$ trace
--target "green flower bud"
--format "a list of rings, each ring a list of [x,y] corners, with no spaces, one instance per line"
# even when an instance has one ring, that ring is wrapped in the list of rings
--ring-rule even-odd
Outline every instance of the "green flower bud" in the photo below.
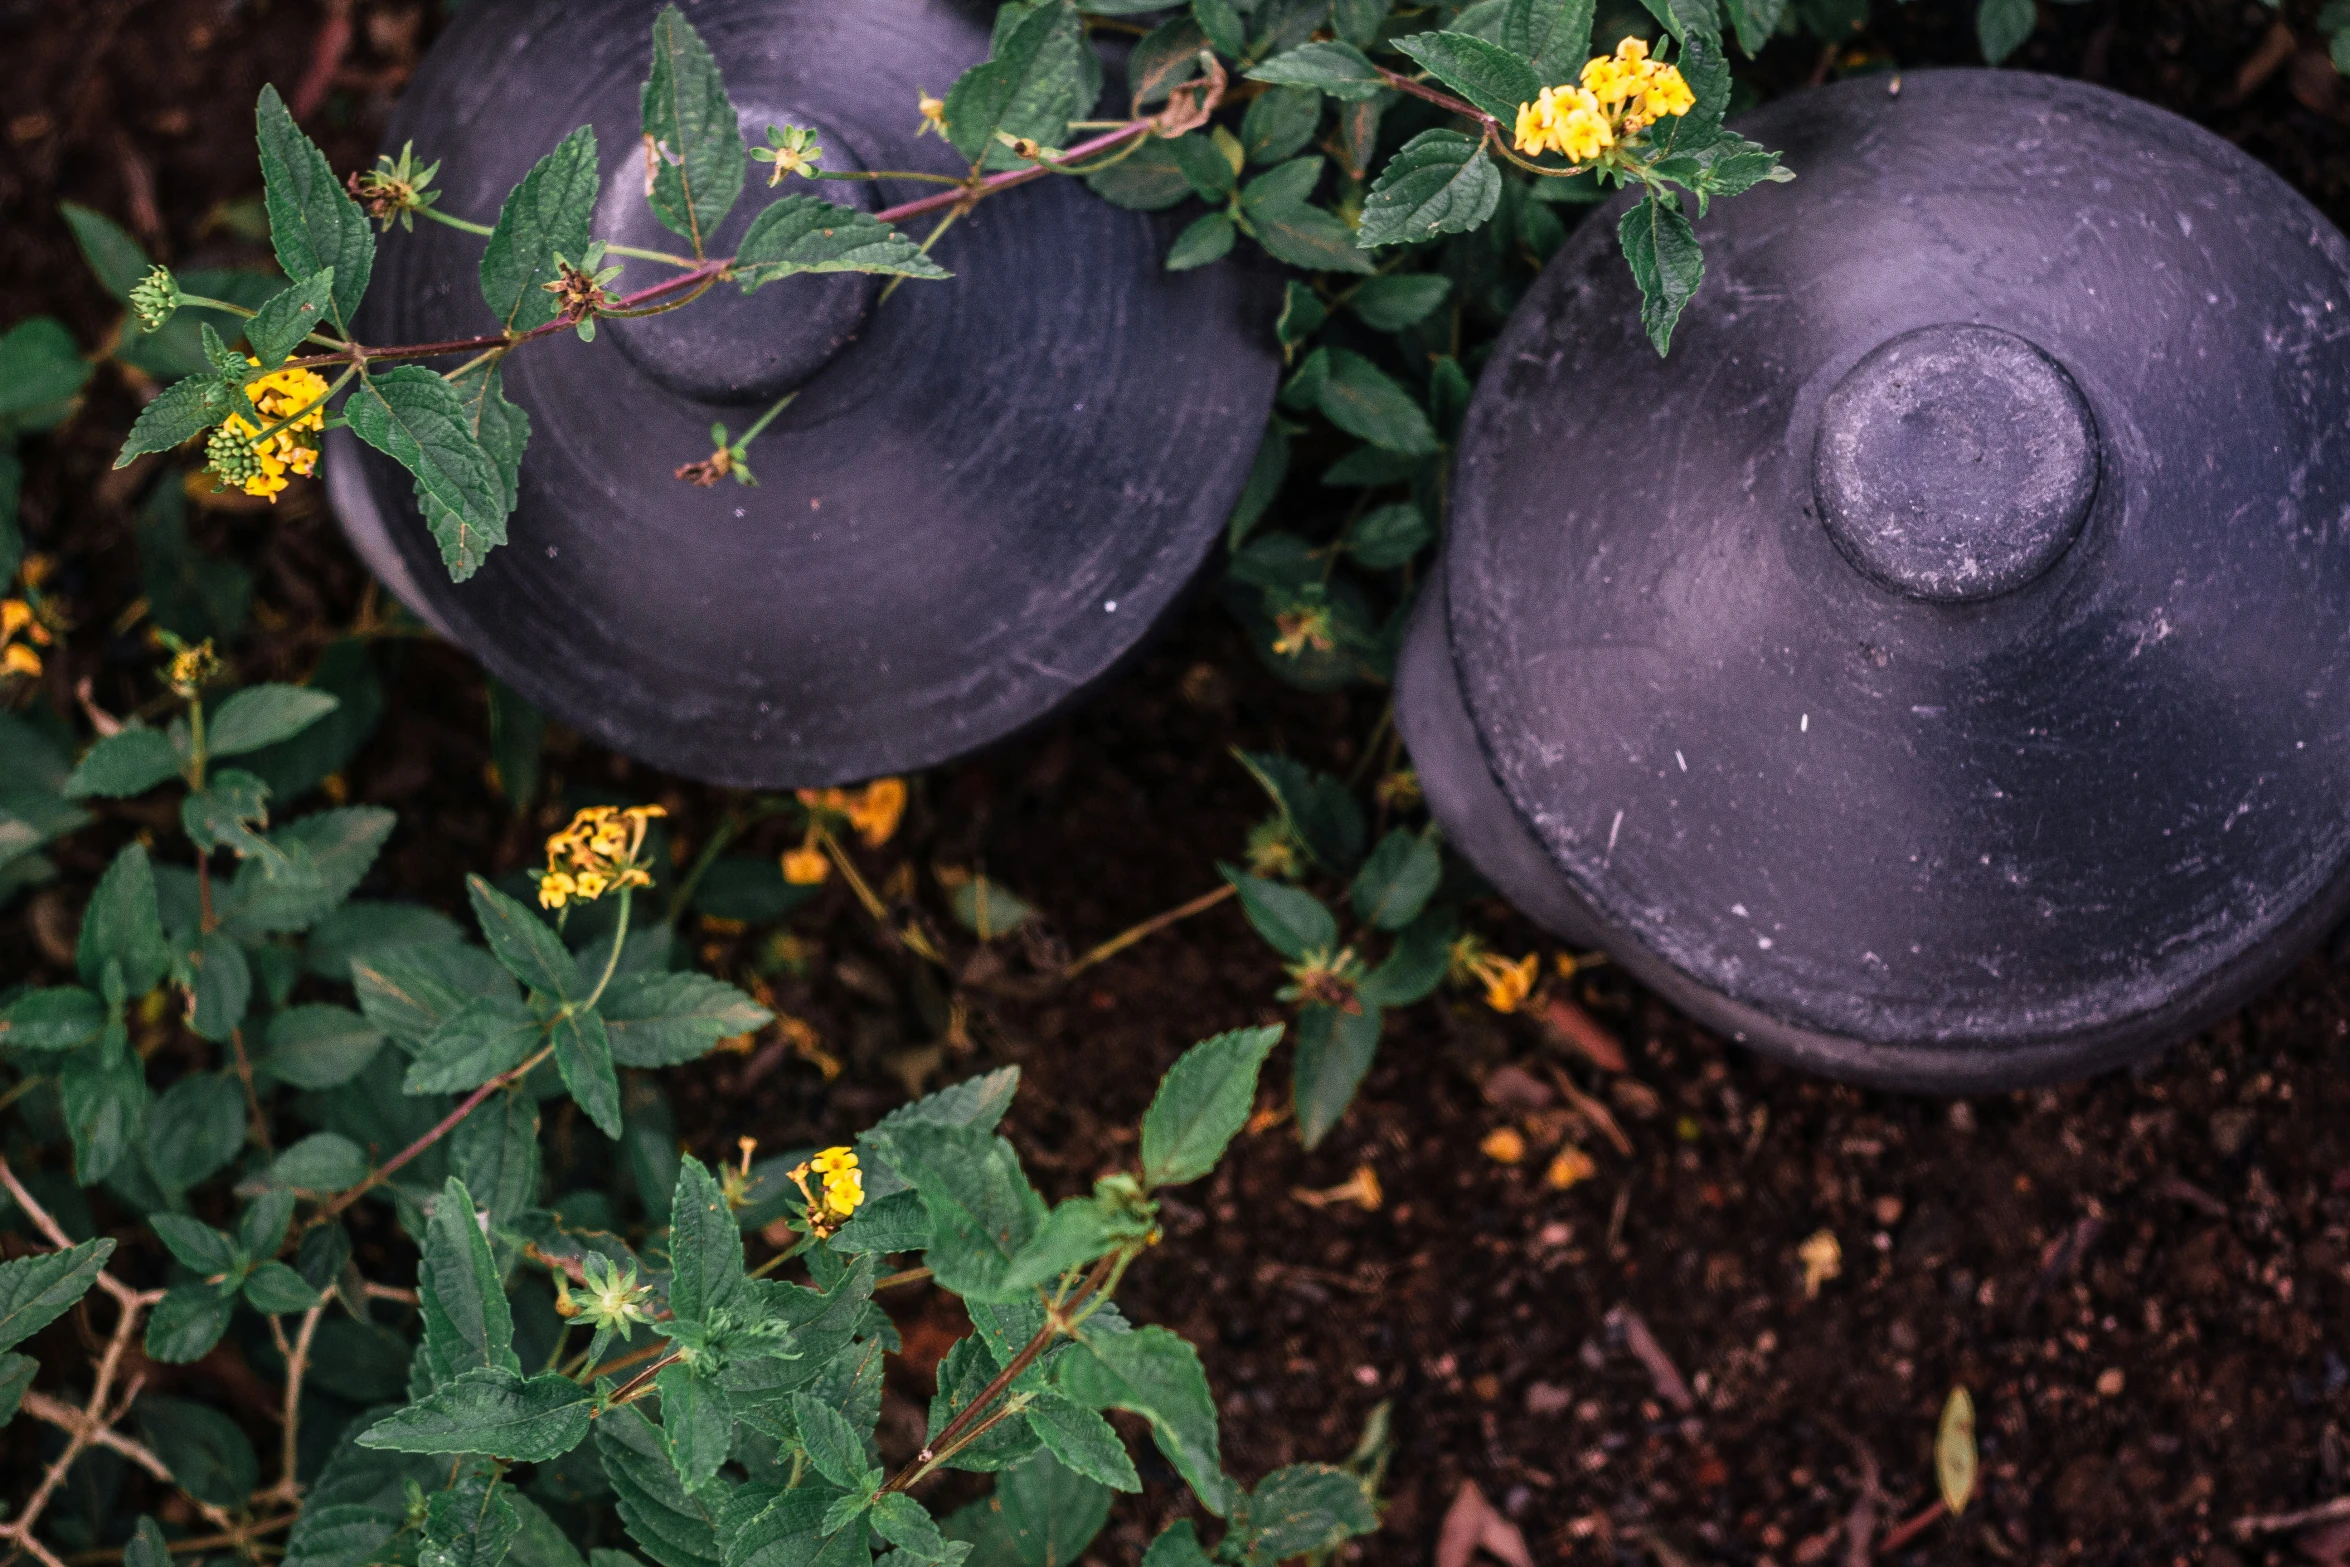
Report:
[[[153,332],[161,328],[182,303],[182,296],[176,279],[167,267],[158,264],[152,267],[146,276],[130,290],[129,301],[132,310],[146,331]]]

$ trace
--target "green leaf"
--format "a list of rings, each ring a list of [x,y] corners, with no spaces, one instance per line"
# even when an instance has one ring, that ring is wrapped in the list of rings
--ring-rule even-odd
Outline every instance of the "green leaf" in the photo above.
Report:
[[[946,1557],[946,1542],[928,1511],[920,1502],[902,1492],[887,1492],[874,1499],[870,1521],[878,1534],[919,1562],[938,1563]]]
[[[898,229],[862,212],[803,194],[784,197],[768,206],[752,223],[737,249],[736,273],[745,293],[794,274],[856,272],[936,280],[952,276],[924,253],[918,243]]]
[[[66,221],[87,264],[110,295],[119,303],[127,304],[132,288],[143,279],[152,266],[151,258],[127,231],[110,219],[88,207],[68,201],[58,203],[60,214]]]
[[[274,1188],[257,1193],[239,1221],[238,1243],[248,1257],[265,1257],[274,1255],[282,1246],[295,1204],[294,1193],[282,1188]]]
[[[1345,548],[1358,564],[1376,571],[1404,566],[1436,538],[1419,507],[1406,501],[1374,509],[1349,528],[1345,538]]]
[[[1268,1567],[1311,1552],[1329,1551],[1351,1537],[1375,1531],[1379,1523],[1361,1477],[1329,1464],[1290,1465],[1267,1475],[1233,1512],[1232,1538],[1226,1549],[1236,1548],[1243,1567]]]
[[[408,469],[428,502],[427,517],[453,581],[464,581],[476,571],[490,550],[506,542],[507,493],[496,460],[480,438],[457,390],[431,371],[412,364],[367,376],[343,407],[352,432]]]
[[[68,1310],[86,1294],[116,1247],[111,1238],[100,1238],[63,1250],[0,1263],[0,1349],[9,1349],[28,1338]]]
[[[1435,432],[1420,404],[1404,388],[1368,360],[1348,349],[1329,349],[1328,376],[1317,401],[1322,413],[1341,429],[1383,449],[1409,455],[1423,455],[1440,449]]]
[[[840,1487],[855,1489],[864,1481],[870,1465],[864,1440],[846,1418],[825,1403],[803,1392],[791,1396],[794,1420],[810,1462],[818,1474]]]
[[[142,1439],[171,1472],[174,1483],[196,1500],[216,1507],[242,1509],[258,1481],[259,1463],[250,1442],[235,1421],[219,1410],[197,1403],[152,1395],[141,1398],[135,1407]]]
[[[1222,203],[1236,188],[1238,171],[1214,138],[1205,133],[1187,135],[1165,142],[1195,193],[1212,206]]]
[[[290,859],[256,829],[266,826],[269,789],[263,781],[249,773],[233,768],[210,773],[206,789],[192,791],[182,799],[181,823],[195,848],[208,855],[225,847],[241,857],[260,857],[267,871],[283,874],[296,871]]]
[[[507,196],[478,266],[482,296],[505,331],[525,333],[554,319],[560,307],[545,286],[558,278],[557,256],[577,261],[585,255],[591,239],[590,227],[600,186],[597,140],[592,126],[583,124],[535,164]]]
[[[1176,205],[1194,193],[1181,165],[1165,140],[1151,137],[1134,152],[1085,177],[1087,185],[1097,196],[1128,210],[1159,211]]]
[[[475,997],[492,996],[518,1001],[518,986],[495,959],[481,948],[436,942],[389,949],[351,962],[352,981],[365,1017],[407,1048],[416,1049],[444,1022]]]
[[[69,330],[52,316],[37,316],[19,322],[0,337],[0,442],[15,434],[51,429],[71,413],[76,397],[93,372]]]
[[[1219,260],[1231,251],[1237,232],[1229,213],[1218,211],[1204,214],[1186,226],[1171,244],[1165,264],[1168,271],[1190,270]]]
[[[520,1065],[540,1042],[541,1024],[528,1008],[508,996],[469,999],[422,1040],[402,1080],[403,1091],[414,1094],[468,1091]]]
[[[1238,892],[1244,913],[1258,933],[1283,956],[1298,962],[1317,952],[1329,953],[1338,937],[1337,921],[1327,908],[1309,893],[1221,866],[1220,871]]]
[[[123,1549],[123,1567],[172,1567],[168,1544],[159,1524],[150,1516],[141,1516],[130,1540]]]
[[[25,992],[0,1012],[0,1044],[19,1051],[61,1052],[75,1049],[97,1038],[105,1023],[105,1007],[96,995],[78,987],[52,987]]]
[[[521,1364],[512,1347],[513,1321],[499,1273],[477,1219],[475,1201],[465,1184],[452,1176],[445,1183],[426,1227],[418,1278],[424,1339],[417,1362],[426,1379],[421,1392],[446,1384],[467,1370],[486,1367],[520,1375]]]
[[[539,1134],[540,1120],[536,1103],[520,1084],[494,1097],[467,1117],[450,1139],[452,1170],[487,1210],[492,1228],[505,1228],[536,1204],[540,1182]]]
[[[1143,1180],[1152,1187],[1183,1184],[1209,1173],[1247,1121],[1262,1064],[1285,1032],[1279,1025],[1226,1032],[1194,1045],[1166,1072],[1142,1121],[1141,1156]]]
[[[151,1311],[144,1335],[144,1351],[151,1359],[168,1364],[189,1364],[206,1356],[221,1339],[233,1315],[236,1296],[206,1284],[173,1285]]]
[[[199,374],[176,381],[141,409],[112,466],[120,470],[141,454],[169,450],[224,421],[234,409],[234,400],[217,375]]]
[[[649,181],[648,201],[659,222],[688,241],[698,259],[741,194],[747,160],[736,113],[709,49],[675,4],[664,6],[653,22],[651,70],[639,97]]]
[[[595,1393],[553,1372],[527,1378],[504,1367],[482,1366],[468,1370],[421,1399],[374,1424],[356,1438],[362,1447],[435,1454],[477,1454],[521,1462],[547,1462],[569,1451],[588,1435]]]
[[[1296,155],[1310,142],[1321,121],[1322,107],[1319,91],[1307,87],[1276,86],[1263,89],[1250,103],[1242,121],[1240,137],[1248,161],[1262,165],[1277,164]]]
[[[1668,353],[1671,337],[1683,310],[1702,282],[1705,261],[1692,227],[1675,200],[1653,191],[1623,216],[1618,233],[1629,268],[1643,295],[1642,324],[1661,357]]]
[[[1452,281],[1441,273],[1394,273],[1370,278],[1356,288],[1350,305],[1366,324],[1379,331],[1394,332],[1421,322],[1443,305],[1451,293]]]
[[[1450,130],[1435,129],[1418,134],[1390,159],[1365,199],[1357,243],[1364,248],[1430,240],[1442,234],[1469,232],[1490,218],[1498,205],[1502,180],[1482,142]]]
[[[997,1376],[1001,1365],[978,1334],[955,1341],[936,1371],[936,1391],[929,1407],[927,1440],[933,1447],[949,1423],[973,1406]],[[947,1467],[975,1472],[1005,1471],[1029,1459],[1038,1449],[1041,1441],[1025,1419],[1004,1419],[947,1459]],[[1033,1391],[1041,1382],[1041,1372],[1031,1372],[1021,1380],[1029,1385],[1020,1391]]]
[[[444,1461],[417,1456],[373,1451],[342,1440],[306,1490],[300,1514],[288,1536],[284,1567],[357,1567],[403,1559],[407,1553],[389,1554],[383,1548],[409,1528],[408,1493],[412,1483],[417,1490],[446,1485],[450,1466]],[[381,1410],[359,1416],[354,1425],[362,1430]],[[325,1363],[314,1353],[314,1374]],[[329,1317],[319,1328],[322,1338],[326,1331]]]
[[[297,127],[274,86],[262,89],[257,106],[258,142],[272,242],[279,264],[289,278],[307,279],[331,268],[334,272],[331,311],[336,324],[347,329],[370,281],[376,243],[366,216],[337,179],[323,154]]]
[[[1251,187],[1242,192],[1242,208],[1260,245],[1275,258],[1309,270],[1369,274],[1376,269],[1356,244],[1356,231],[1331,212],[1304,202],[1251,205]]]
[[[995,1298],[1015,1256],[1031,1238],[1044,1217],[1042,1200],[1029,1186],[1010,1143],[980,1128],[913,1124],[890,1128],[882,1145],[893,1167],[919,1193],[935,1232],[927,1258],[941,1288],[976,1301]]]
[[[355,1185],[366,1178],[369,1167],[365,1151],[349,1138],[334,1132],[316,1132],[280,1152],[270,1165],[270,1178],[276,1184],[296,1190],[322,1193],[333,1192]]]
[[[970,1504],[948,1520],[944,1531],[950,1540],[968,1542],[974,1547],[969,1567],[1071,1567],[1083,1557],[1107,1519],[1111,1494],[1106,1487],[1068,1469],[1047,1451],[1007,1471],[999,1480],[994,1497]]]
[[[1302,1006],[1298,1017],[1298,1045],[1294,1067],[1293,1100],[1302,1144],[1313,1149],[1345,1112],[1375,1057],[1384,1014],[1378,1005],[1358,998],[1360,1012],[1349,1012],[1315,1002]]]
[[[1508,0],[1502,23],[1500,42],[1505,49],[1532,62],[1536,77],[1543,83],[1574,82],[1590,52],[1595,9],[1594,0]],[[1728,0],[1735,7],[1744,0]]]
[[[656,1378],[662,1417],[661,1433],[672,1463],[689,1492],[707,1487],[728,1456],[732,1426],[715,1364],[679,1362],[660,1371]]]
[[[1309,42],[1275,56],[1243,73],[1248,79],[1278,86],[1310,88],[1346,102],[1368,100],[1387,88],[1375,65],[1354,45],[1341,41]]]
[[[607,987],[596,1008],[606,1023],[613,1061],[622,1066],[650,1068],[677,1064],[704,1056],[719,1040],[755,1031],[773,1020],[773,1014],[737,988],[696,972],[617,975]]]
[[[464,425],[490,459],[500,484],[500,518],[512,513],[518,497],[519,466],[531,435],[528,412],[502,397],[502,368],[494,360],[473,368],[450,383],[463,411]],[[500,522],[499,538],[484,542],[485,536],[473,530],[463,512],[449,505],[419,478],[414,491],[428,527],[443,546],[444,561],[457,581],[471,574],[504,532]]]
[[[231,1163],[244,1147],[248,1125],[247,1107],[237,1079],[221,1072],[193,1072],[182,1077],[159,1096],[150,1110],[147,1155],[148,1168],[167,1192],[186,1192]],[[225,1262],[201,1271],[219,1271]]]
[[[1352,885],[1350,896],[1357,915],[1365,923],[1387,931],[1399,931],[1416,919],[1436,890],[1442,875],[1442,859],[1431,836],[1398,828],[1390,831],[1369,857]]]
[[[422,1543],[417,1552],[418,1567],[499,1567],[510,1549],[521,1520],[494,1467],[460,1465],[449,1487],[432,1495],[426,1505]]]
[[[1151,31],[1135,45],[1128,59],[1127,78],[1133,104],[1140,106],[1166,100],[1172,88],[1199,75],[1199,53],[1210,46],[1206,33],[1193,16],[1177,13]]]
[[[330,266],[316,274],[298,281],[272,297],[246,324],[245,336],[254,357],[260,361],[255,374],[279,368],[303,341],[332,304],[334,269]]]
[[[600,1131],[617,1142],[623,1135],[620,1095],[607,1030],[600,1016],[591,1011],[556,1020],[551,1031],[555,1064],[568,1091]]]
[[[252,943],[267,935],[303,930],[325,918],[347,898],[367,872],[397,819],[389,809],[353,807],[313,813],[272,832],[269,839],[293,862],[296,874],[271,875],[267,866],[252,857],[240,863],[235,879],[220,901],[222,926],[241,940]]]
[[[244,952],[230,936],[218,930],[204,933],[194,951],[187,954],[188,972],[182,976],[188,984],[191,1000],[187,1018],[190,1029],[204,1039],[226,1043],[232,1031],[240,1025],[251,1003],[252,977]]]
[[[1171,1523],[1156,1536],[1143,1555],[1141,1567],[1211,1567],[1212,1559],[1199,1542],[1196,1525],[1191,1519],[1185,1518]]]
[[[717,1183],[699,1160],[688,1156],[681,1161],[672,1198],[669,1241],[672,1271],[669,1289],[670,1308],[678,1322],[706,1325],[714,1314],[730,1306],[744,1285],[742,1234]]]
[[[340,701],[330,694],[287,684],[261,684],[235,692],[218,709],[208,726],[208,753],[215,758],[243,754],[289,738],[336,710]]]
[[[587,1567],[587,1563],[554,1520],[529,1496],[509,1487],[506,1491],[519,1523],[508,1558],[516,1567]],[[626,1553],[607,1553],[625,1557]]]
[[[467,878],[467,888],[477,920],[491,952],[504,967],[530,989],[559,999],[570,995],[577,982],[576,966],[565,944],[535,912],[502,893],[477,874]]]
[[[1977,36],[1984,58],[1994,66],[2001,64],[2029,38],[2037,25],[2037,7],[2033,0],[1980,0],[1976,15]]]
[[[950,911],[959,924],[984,941],[1006,934],[1018,928],[1036,913],[1034,906],[992,878],[981,873],[951,888],[948,900]]]
[[[120,798],[135,796],[180,773],[181,761],[164,732],[143,727],[127,726],[93,745],[64,785],[63,794],[72,799],[93,797]]]
[[[1069,121],[1089,108],[1098,84],[1098,72],[1076,7],[1065,0],[1042,0],[1020,12],[1008,7],[999,15],[999,30],[991,58],[965,71],[946,94],[944,112],[948,139],[965,160],[1009,168],[1018,163],[996,138],[998,132],[1056,146],[1065,139]]]
[[[77,952],[77,967],[86,985],[105,994],[108,966],[118,965],[126,996],[142,996],[159,984],[170,966],[170,952],[162,933],[151,861],[145,848],[134,841],[119,852],[99,882],[84,913]]]
[[[117,1019],[108,1021],[98,1041],[66,1055],[58,1075],[60,1102],[74,1149],[74,1176],[77,1184],[87,1186],[105,1179],[131,1153],[143,1133],[149,1097],[141,1058],[130,1050],[125,1025]],[[117,973],[117,964],[108,963],[109,974]]]
[[[1214,1401],[1195,1349],[1176,1334],[1156,1324],[1121,1333],[1087,1331],[1080,1336],[1086,1354],[1066,1356],[1058,1373],[1063,1391],[1073,1399],[1097,1408],[1116,1407],[1141,1416],[1150,1424],[1156,1444],[1208,1510],[1222,1517],[1228,1513],[1238,1490],[1220,1468],[1220,1440]]]
[[[1742,51],[1750,58],[1756,56],[1777,29],[1786,8],[1787,0],[1723,0],[1724,8],[1731,20]]]
[[[622,1405],[595,1421],[595,1446],[604,1471],[615,1491],[615,1505],[631,1539],[662,1567],[722,1567],[711,1491],[698,1496],[685,1490],[655,1428],[635,1405]]]
[[[1453,32],[1429,32],[1395,39],[1394,45],[1475,106],[1509,126],[1519,106],[1537,98],[1543,84],[1532,65],[1509,49],[1471,35]]]
[[[353,899],[318,924],[303,944],[306,971],[318,977],[344,983],[353,982],[353,962],[395,952],[399,948],[434,944],[460,945],[466,940],[460,925],[439,911],[415,904]]]
[[[369,1064],[385,1042],[385,1032],[349,1008],[327,1004],[305,1004],[285,1009],[272,1016],[265,1035],[268,1049],[260,1064],[275,1079],[299,1088],[317,1090],[335,1087],[352,1079]]]
[[[1120,1436],[1099,1413],[1050,1391],[1040,1394],[1025,1412],[1027,1421],[1047,1449],[1070,1471],[1119,1492],[1136,1493],[1142,1489],[1140,1478]]]
[[[320,1293],[310,1287],[294,1269],[280,1262],[264,1261],[244,1280],[243,1291],[246,1301],[265,1316],[304,1312],[319,1303]]]
[[[193,1272],[206,1276],[234,1271],[239,1267],[234,1244],[226,1234],[188,1215],[165,1212],[150,1215],[150,1226],[177,1262]]]

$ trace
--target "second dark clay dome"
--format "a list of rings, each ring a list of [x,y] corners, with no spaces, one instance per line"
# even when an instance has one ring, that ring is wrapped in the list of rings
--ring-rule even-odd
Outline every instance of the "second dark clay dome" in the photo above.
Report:
[[[1570,939],[1596,941],[1701,1019],[1768,1052],[1856,1081],[1959,1091],[2061,1079],[2132,1058],[2234,1007],[2322,938],[2350,903],[2350,247],[2301,197],[2236,149],[2174,116],[2096,88],[2013,72],[1941,72],[1851,81],[1772,104],[1738,127],[1783,154],[1799,179],[1722,204],[1700,223],[1708,274],[1663,361],[1648,348],[1607,212],[1557,256],[1494,351],[1463,432],[1445,568],[1426,593],[1400,671],[1399,715],[1438,818],[1505,893]]]
[[[533,421],[508,542],[466,583],[451,584],[398,467],[345,439],[328,462],[334,505],[361,553],[399,596],[531,701],[597,740],[674,772],[741,786],[823,785],[927,766],[989,743],[1040,717],[1113,667],[1182,589],[1215,543],[1261,437],[1276,375],[1266,281],[1229,264],[1166,272],[1167,220],[1114,207],[1069,178],[1052,177],[978,204],[933,250],[953,279],[907,282],[882,301],[881,280],[857,275],[793,276],[744,296],[730,284],[675,313],[603,324],[599,342],[535,342],[506,360],[506,393]],[[658,0],[473,0],[415,75],[386,139],[441,162],[442,207],[484,222],[534,162],[582,123],[596,128],[603,180],[594,233],[618,244],[676,249],[646,208],[638,106]],[[704,0],[688,8],[756,145],[768,124],[812,127],[828,169],[964,174],[969,166],[939,137],[919,137],[919,102],[989,55],[988,9],[938,0]],[[437,342],[495,329],[474,282],[481,240],[422,222],[386,237],[358,334],[369,343]],[[929,183],[828,180],[769,190],[757,165],[709,252],[724,256],[767,202],[798,191],[869,211],[940,189]],[[800,395],[749,451],[758,487],[691,487],[671,469],[709,455],[714,421],[738,434],[791,389]],[[629,261],[620,290],[669,275],[658,262]]]

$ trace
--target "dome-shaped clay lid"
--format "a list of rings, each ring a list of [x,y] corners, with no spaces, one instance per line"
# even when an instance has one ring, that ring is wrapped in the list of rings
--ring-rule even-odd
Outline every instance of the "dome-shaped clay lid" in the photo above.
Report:
[[[1459,687],[1500,790],[1615,943],[1782,1052],[1879,1080],[1960,1084],[2079,1071],[2121,1058],[2243,999],[2342,915],[2350,850],[2350,247],[2302,198],[2243,154],[2185,121],[2094,87],[2013,73],[1966,71],[1856,80],[1772,104],[1740,128],[1783,153],[1799,179],[1718,204],[1699,224],[1708,272],[1663,361],[1648,347],[1608,213],[1585,226],[1528,295],[1486,369],[1463,435],[1444,588]]]
[[[1232,265],[1166,272],[1167,221],[1114,207],[1069,178],[1051,177],[985,201],[951,226],[932,252],[954,278],[906,282],[882,302],[880,280],[854,275],[792,276],[746,296],[727,283],[687,309],[530,344],[506,359],[505,392],[532,420],[509,539],[467,583],[451,584],[400,469],[346,438],[330,462],[333,502],[363,554],[400,596],[532,701],[600,741],[678,772],[736,785],[820,785],[928,765],[997,739],[1040,716],[1115,664],[1179,592],[1216,539],[1257,447],[1275,381],[1266,281]],[[487,222],[516,180],[575,127],[593,124],[602,158],[597,236],[656,250],[682,247],[647,211],[639,113],[656,0],[510,0],[466,6],[414,78],[386,139],[441,161],[442,209]],[[964,173],[967,166],[939,137],[917,137],[919,96],[941,94],[990,48],[982,9],[932,0],[701,0],[687,14],[715,57],[752,145],[771,123],[813,127],[827,168]],[[482,241],[429,222],[385,237],[358,333],[368,343],[437,342],[496,329],[474,282]],[[937,191],[935,184],[836,180],[769,190],[757,165],[709,251],[723,256],[767,202],[797,190],[868,210]],[[681,483],[671,470],[709,455],[714,421],[738,434],[792,387],[800,394],[748,452],[758,487]],[[629,260],[619,290],[669,275],[659,263]]]

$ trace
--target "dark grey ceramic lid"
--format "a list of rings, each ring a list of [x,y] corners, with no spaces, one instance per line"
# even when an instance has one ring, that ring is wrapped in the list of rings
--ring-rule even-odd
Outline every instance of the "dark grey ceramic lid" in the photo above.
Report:
[[[1663,361],[1647,345],[1608,213],[1583,228],[1528,295],[1485,371],[1462,438],[1445,590],[1460,692],[1498,787],[1607,936],[1723,1018],[1847,1053],[1846,1070],[1880,1080],[1980,1084],[2100,1065],[2240,999],[2341,916],[2350,819],[2350,247],[2303,199],[2240,152],[2183,120],[2094,87],[2009,72],[1941,72],[1849,82],[1772,104],[1740,128],[1783,153],[1800,179],[1719,204],[1700,224],[1708,275]]]
[[[1115,664],[1184,586],[1217,538],[1258,444],[1276,378],[1265,281],[1231,265],[1166,273],[1166,220],[1118,209],[1061,177],[988,200],[949,229],[934,253],[955,278],[905,284],[883,305],[864,277],[793,277],[743,298],[730,285],[677,314],[604,325],[599,342],[536,342],[508,359],[506,394],[531,414],[533,436],[507,544],[465,585],[449,583],[402,472],[346,438],[329,462],[333,502],[360,551],[403,598],[535,703],[600,741],[678,772],[736,785],[817,785],[925,766],[985,744],[1043,715]],[[440,160],[445,209],[486,221],[532,163],[579,124],[594,124],[603,160],[598,235],[654,249],[680,246],[644,214],[638,111],[657,0],[472,0],[416,74],[386,139]],[[940,139],[916,136],[920,93],[941,94],[989,49],[985,15],[944,0],[705,0],[687,13],[713,51],[753,140],[771,120],[816,126],[829,167],[964,172]],[[430,342],[495,329],[474,283],[480,240],[422,222],[385,236],[359,332],[366,342]],[[708,456],[714,420],[739,432],[790,386],[801,395],[750,451],[760,486],[697,488],[671,478],[675,465]],[[937,188],[833,181],[820,194],[869,207]],[[754,172],[715,254],[775,195]],[[667,274],[659,264],[632,260],[618,287],[642,287]]]

